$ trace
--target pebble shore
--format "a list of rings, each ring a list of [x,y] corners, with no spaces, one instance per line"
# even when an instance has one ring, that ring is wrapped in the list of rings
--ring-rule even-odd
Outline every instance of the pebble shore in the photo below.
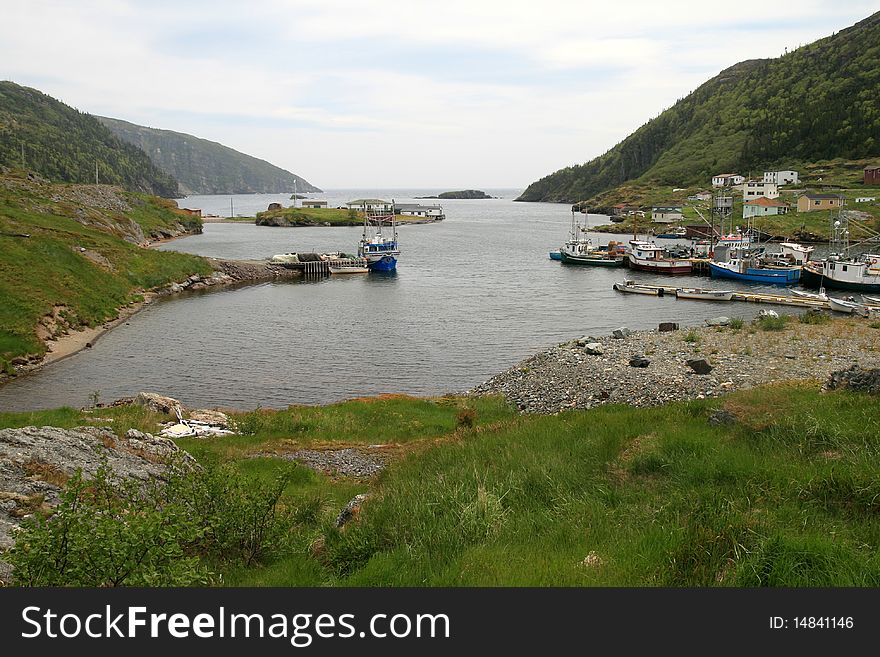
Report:
[[[715,397],[739,389],[779,381],[826,379],[830,373],[857,364],[867,368],[880,368],[880,331],[862,319],[835,319],[825,324],[802,324],[792,317],[782,331],[766,331],[748,323],[738,330],[728,327],[707,327],[667,332],[650,331],[623,333],[625,337],[587,336],[550,348],[523,361],[471,390],[469,394],[502,394],[524,413],[552,414],[571,408],[584,409],[607,403],[623,403],[640,407],[654,406],[674,401]],[[697,374],[686,362],[694,359],[705,359],[712,368],[708,374]],[[645,367],[639,357],[649,361]]]

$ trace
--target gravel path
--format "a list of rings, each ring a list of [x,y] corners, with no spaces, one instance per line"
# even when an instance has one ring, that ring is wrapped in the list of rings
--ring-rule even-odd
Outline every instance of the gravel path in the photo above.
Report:
[[[360,449],[349,448],[334,450],[313,450],[305,449],[283,455],[282,458],[299,462],[312,469],[330,475],[338,475],[361,478],[369,478],[381,472],[387,465],[385,455],[379,452],[367,454]]]
[[[636,332],[622,338],[588,336],[549,349],[529,358],[471,390],[469,394],[503,394],[524,413],[554,413],[570,408],[586,408],[605,403],[624,403],[636,406],[653,406],[672,401],[713,397],[735,390],[775,381],[806,379],[826,379],[831,372],[858,364],[864,367],[880,367],[880,331],[862,319],[836,319],[828,324],[808,325],[791,320],[783,331],[766,331],[747,325],[741,329],[709,327],[660,333],[656,331]],[[704,358],[712,368],[710,374],[698,375],[685,361]],[[646,367],[632,367],[629,362],[640,355],[650,362]]]

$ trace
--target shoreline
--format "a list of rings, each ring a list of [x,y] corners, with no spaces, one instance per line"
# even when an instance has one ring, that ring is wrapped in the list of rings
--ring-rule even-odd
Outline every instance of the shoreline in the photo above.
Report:
[[[116,317],[109,319],[96,327],[82,327],[45,341],[47,352],[38,360],[16,366],[14,375],[0,373],[0,387],[19,376],[29,374],[61,361],[91,347],[103,336],[130,319],[146,307],[160,299],[174,297],[188,291],[228,289],[256,284],[272,280],[299,278],[300,272],[283,268],[268,262],[258,261],[206,258],[215,270],[209,278],[194,275],[182,282],[173,282],[157,289],[143,291],[141,300],[120,308]],[[182,235],[161,240],[157,244],[189,236]]]

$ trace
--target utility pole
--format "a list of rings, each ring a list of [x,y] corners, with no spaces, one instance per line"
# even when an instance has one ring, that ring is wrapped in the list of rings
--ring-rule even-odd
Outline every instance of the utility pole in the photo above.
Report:
[[[98,178],[98,162],[96,159],[95,164],[95,181],[96,187],[99,183]]]
[[[25,151],[25,146],[23,140],[21,143],[21,158],[22,168],[26,170]]]

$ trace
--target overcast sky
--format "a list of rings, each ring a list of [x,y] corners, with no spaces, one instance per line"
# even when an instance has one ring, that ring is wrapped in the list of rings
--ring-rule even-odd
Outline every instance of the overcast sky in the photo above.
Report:
[[[878,0],[772,2],[748,0],[724,4],[675,0],[447,0],[310,0],[194,1],[0,0],[0,78],[35,87],[81,110],[210,139],[281,166],[324,188],[412,187],[453,188],[522,187],[555,170],[596,157],[721,70],[741,60],[776,56],[846,27],[880,9]]]

